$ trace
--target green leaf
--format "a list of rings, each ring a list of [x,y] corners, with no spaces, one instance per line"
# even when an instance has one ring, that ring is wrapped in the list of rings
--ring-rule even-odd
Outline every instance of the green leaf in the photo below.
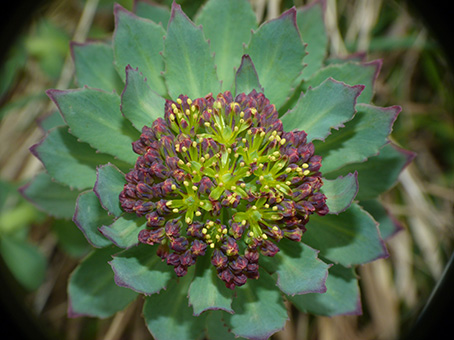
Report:
[[[230,331],[227,327],[225,323],[224,318],[225,313],[221,311],[211,311],[206,313],[206,330],[208,339],[213,340],[233,340],[238,339]]]
[[[357,172],[351,173],[344,177],[341,176],[334,180],[323,179],[323,185],[321,190],[327,198],[326,204],[328,205],[330,215],[331,214],[338,214],[346,210],[350,206],[358,191],[358,187]]]
[[[110,93],[95,89],[87,88],[71,90],[62,91],[60,90],[49,90],[45,93],[55,102],[66,122],[70,128],[70,132],[81,140],[89,144],[96,150],[115,156],[124,161],[134,164],[136,160],[136,155],[132,150],[131,143],[138,139],[139,134],[122,115],[120,111],[120,97],[114,93]]]
[[[49,131],[44,139],[29,150],[43,163],[51,177],[61,183],[79,189],[85,189],[93,186],[96,180],[96,166],[110,162],[115,161],[113,157],[106,154],[98,153],[87,144],[78,142],[76,137],[68,133],[68,127],[59,127]]]
[[[303,84],[303,90],[307,89],[310,87],[316,87],[328,78],[332,78],[350,85],[354,85],[361,84],[365,86],[364,90],[358,98],[358,103],[369,103],[373,96],[373,92],[374,84],[380,70],[382,63],[379,59],[368,63],[350,62],[339,64],[333,64],[321,69]]]
[[[255,67],[249,55],[243,55],[240,66],[237,71],[235,75],[235,94],[237,95],[241,93],[249,94],[254,88],[258,92],[263,92],[263,89],[260,84]]]
[[[244,286],[235,288],[237,295],[232,304],[235,314],[225,316],[231,327],[231,331],[238,337],[243,337],[251,339],[267,339],[273,334],[283,328],[288,318],[287,312],[280,292],[271,276],[263,270],[260,270],[260,278],[256,280],[249,279]]]
[[[78,43],[72,42],[70,46],[75,67],[75,74],[79,87],[87,86],[108,91],[117,91],[117,93],[121,93],[124,85],[113,65],[114,58],[111,43],[98,41],[96,42]]]
[[[115,21],[115,29],[113,37],[113,47],[115,60],[115,64],[122,79],[125,80],[125,69],[127,65],[139,69],[148,80],[151,88],[159,94],[164,96],[168,93],[161,73],[164,69],[164,62],[160,54],[163,50],[163,38],[165,34],[163,27],[150,20],[141,18],[126,10],[116,3],[114,7]]]
[[[192,277],[189,273],[178,280],[171,280],[166,290],[145,298],[145,302],[143,310],[143,314],[148,328],[153,337],[157,340],[194,340],[202,337],[204,329],[205,314],[198,317],[193,316],[192,309],[188,306],[187,293]]]
[[[220,90],[220,83],[217,76],[213,57],[211,53],[209,44],[205,39],[201,28],[195,26],[181,9],[181,6],[174,2],[172,5],[171,17],[169,23],[166,37],[164,43],[164,55],[166,63],[165,79],[168,87],[170,96],[175,100],[180,94],[184,94],[191,98],[203,97],[210,93],[216,95]]]
[[[96,183],[93,190],[99,198],[102,206],[109,212],[115,216],[120,216],[123,212],[120,205],[119,196],[123,189],[126,182],[125,177],[113,164],[107,164],[102,166],[97,169],[97,178]]]
[[[324,20],[324,13],[326,4],[324,0],[318,0],[312,2],[308,5],[297,9],[297,23],[303,42],[307,44],[306,49],[307,55],[304,60],[304,63],[308,65],[303,70],[301,78],[307,79],[309,77],[316,71],[321,68],[327,52],[328,42],[328,37],[326,31]]]
[[[113,260],[109,262],[115,274],[115,281],[117,285],[131,289],[139,293],[147,295],[158,293],[163,289],[165,289],[170,279],[174,274],[172,267],[163,262],[160,257],[156,254],[156,247],[144,244],[140,244],[115,255],[114,254]]]
[[[365,162],[350,164],[340,169],[325,175],[331,178],[350,172],[357,170],[358,172],[359,191],[356,198],[361,201],[375,198],[379,195],[390,189],[397,181],[399,175],[403,170],[412,160],[416,154],[398,147],[391,143],[386,145],[382,148],[377,156],[371,157]]]
[[[388,142],[388,137],[391,132],[393,124],[402,108],[396,106],[385,108],[377,107],[365,104],[356,105],[357,112],[353,120],[346,123],[345,127],[337,131],[333,131],[332,135],[324,142],[318,141],[314,141],[314,145],[318,155],[321,155],[323,159],[323,175],[340,168],[346,164],[366,161],[367,158],[378,154],[379,150]]]
[[[273,257],[263,257],[260,259],[261,265],[270,273],[277,273],[278,278],[277,285],[285,294],[289,295],[313,293],[322,293],[326,291],[325,281],[328,275],[328,268],[331,266],[321,261],[317,256],[319,251],[315,250],[304,244],[283,239],[279,243],[280,251]]]
[[[80,194],[77,200],[76,210],[74,216],[73,221],[82,232],[90,244],[97,248],[106,247],[112,243],[104,237],[99,231],[99,228],[103,225],[108,225],[112,223],[112,217],[108,215],[101,205],[98,198],[94,192],[90,190]]]
[[[47,264],[46,259],[42,252],[35,246],[26,241],[7,235],[3,235],[0,239],[0,254],[11,272],[16,279],[23,287],[29,291],[36,290],[44,282]]]
[[[260,81],[270,102],[279,108],[287,101],[292,91],[296,84],[295,82],[302,70],[305,51],[296,23],[296,9],[293,8],[283,13],[279,18],[267,22],[259,27],[257,31],[253,33],[251,40],[245,51],[251,58],[254,62]]]
[[[342,315],[361,315],[362,312],[359,287],[354,270],[351,268],[346,268],[340,265],[335,265],[330,268],[328,277],[326,281],[327,290],[324,294],[313,293],[302,295],[289,296],[288,298],[302,313],[311,313],[317,315],[331,316]]]
[[[79,258],[88,254],[88,253],[92,248],[83,234],[79,228],[77,228],[73,221],[55,220],[52,226],[52,232],[56,235],[58,244],[67,254],[74,258]]]
[[[312,216],[307,226],[307,231],[304,233],[302,241],[312,247],[320,250],[321,255],[336,263],[348,266],[370,262],[374,260],[388,256],[387,250],[378,230],[377,224],[370,215],[354,202],[346,211],[338,215]]]
[[[162,23],[163,27],[167,27],[167,24],[170,18],[170,10],[166,7],[156,3],[152,3],[142,0],[137,0],[139,1],[134,1],[135,9],[134,11],[138,16],[149,19],[157,23]]]
[[[217,277],[215,268],[211,265],[209,256],[205,255],[197,260],[196,267],[196,273],[189,289],[189,305],[193,306],[195,316],[199,316],[203,312],[209,310],[217,310],[221,309],[230,313],[234,312],[231,307],[233,291],[227,288],[222,280]]]
[[[139,218],[134,214],[126,214],[121,216],[110,225],[108,226],[105,225],[100,228],[100,232],[117,246],[121,248],[128,248],[137,244],[138,242],[138,235],[141,230],[145,228],[147,222],[145,218]]]
[[[234,78],[234,68],[236,68],[240,59],[243,54],[243,45],[249,42],[251,35],[251,31],[257,27],[255,14],[249,2],[244,0],[209,0],[201,9],[196,19],[196,25],[202,25],[205,37],[210,41],[211,50],[215,55],[215,61],[219,78],[222,80],[222,89],[227,90],[232,89]]]
[[[364,87],[360,85],[354,86],[349,86],[330,78],[326,80],[318,86],[307,91],[305,95],[302,93],[297,103],[293,109],[285,114],[281,119],[285,131],[296,130],[304,130],[307,134],[307,141],[309,142],[315,139],[323,140],[330,135],[332,129],[337,129],[344,127],[344,123],[352,119],[355,113],[356,100]]]
[[[147,81],[139,70],[133,69],[128,65],[126,68],[126,85],[121,97],[121,110],[123,114],[133,125],[137,130],[141,131],[144,126],[151,126],[154,120],[164,115],[165,99],[160,96],[155,92],[151,90],[147,83]]]
[[[56,127],[66,126],[66,124],[61,115],[58,111],[55,111],[50,114],[43,117],[41,118],[43,119],[38,119],[38,124],[41,128],[42,130],[46,132]]]
[[[74,215],[76,200],[80,192],[76,190],[72,190],[68,187],[54,182],[47,173],[40,173],[32,180],[27,184],[23,186],[20,190],[24,197],[30,201],[41,210],[54,217],[69,219]]]
[[[118,249],[114,247],[109,247],[95,250],[85,258],[70,276],[68,289],[69,301],[68,313],[70,317],[85,316],[104,318],[111,316],[127,307],[130,303],[136,299],[137,293],[131,290],[116,285],[114,279],[114,274],[108,263],[112,256]]]
[[[389,213],[379,200],[375,199],[370,199],[372,200],[362,201],[359,204],[367,211],[368,211],[379,224],[380,233],[383,239],[386,240],[390,238],[399,231],[403,229],[403,227],[400,222],[396,220],[396,218]]]

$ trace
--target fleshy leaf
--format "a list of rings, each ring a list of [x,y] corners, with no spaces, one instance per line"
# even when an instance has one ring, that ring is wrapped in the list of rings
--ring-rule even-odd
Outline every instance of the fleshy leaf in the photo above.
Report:
[[[52,231],[57,237],[57,241],[59,246],[68,254],[73,258],[77,258],[78,259],[88,254],[92,249],[92,247],[87,240],[79,228],[76,228],[73,221],[65,220],[55,220],[52,226]]]
[[[328,206],[330,214],[338,214],[344,211],[349,207],[356,195],[358,191],[358,187],[357,172],[351,173],[344,177],[341,176],[334,180],[323,179],[324,184],[320,190],[326,195],[327,199],[326,203]]]
[[[201,28],[194,25],[194,24],[181,9],[181,6],[173,2],[170,21],[168,26],[167,35],[164,42],[164,55],[166,63],[165,79],[168,87],[170,96],[175,99],[181,94],[185,94],[190,98],[204,97],[209,93],[217,94],[220,90],[220,83],[217,76],[213,57],[211,53],[209,44],[205,39]]]
[[[121,248],[128,248],[133,246],[138,243],[138,235],[141,230],[145,229],[146,223],[146,218],[139,218],[134,215],[130,214],[126,214],[116,219],[110,226],[104,225],[99,229],[102,234],[110,240],[117,246]]]
[[[226,288],[224,282],[217,277],[215,269],[210,263],[210,257],[204,255],[203,258],[198,259],[196,266],[196,271],[195,276],[189,288],[189,305],[193,306],[195,316],[199,316],[203,312],[207,310],[216,310],[221,309],[233,314],[231,306],[233,291]]]
[[[324,15],[326,4],[326,0],[317,0],[312,2],[308,5],[297,9],[297,23],[303,42],[307,44],[306,49],[308,53],[304,60],[305,66],[302,73],[301,78],[307,79],[310,76],[321,67],[327,51],[328,41],[324,20]]]
[[[278,277],[277,284],[281,291],[288,295],[315,293],[322,293],[326,291],[325,281],[328,275],[328,271],[329,265],[320,260],[317,256],[319,252],[302,243],[297,243],[284,239],[279,242],[280,251],[273,257],[261,257],[261,265],[270,273],[277,273]]]
[[[279,109],[288,99],[291,94],[292,89],[296,86],[296,80],[303,68],[303,59],[305,55],[305,50],[296,23],[296,9],[292,8],[285,12],[278,18],[264,23],[257,31],[253,33],[251,40],[245,51],[253,60],[262,86],[268,99]]]
[[[97,41],[95,42],[79,43],[71,42],[71,51],[75,66],[75,74],[79,87],[87,86],[102,89],[108,91],[116,90],[119,94],[122,90],[124,85],[113,65],[113,53],[111,43]]]
[[[350,164],[336,171],[329,173],[327,177],[331,178],[353,171],[358,170],[359,191],[356,198],[361,201],[375,198],[379,195],[388,190],[397,182],[399,175],[402,171],[411,161],[415,157],[414,153],[396,146],[391,143],[383,147],[378,155],[370,158],[366,162]]]
[[[164,69],[164,62],[160,54],[163,50],[163,38],[165,34],[163,27],[150,20],[141,18],[126,10],[116,3],[114,10],[115,16],[115,29],[113,37],[113,47],[115,60],[115,64],[122,79],[125,80],[124,68],[128,65],[134,68],[138,67],[141,73],[147,78],[151,88],[156,92],[164,96],[168,93],[161,73]]]
[[[215,53],[215,61],[219,78],[222,80],[222,87],[226,90],[231,90],[233,86],[234,76],[234,68],[236,68],[240,59],[243,54],[243,45],[249,42],[251,35],[251,30],[256,29],[256,17],[249,2],[244,0],[209,0],[202,8],[196,19],[196,24],[202,24],[204,35],[210,41],[211,51]]]
[[[153,21],[158,24],[158,23],[162,23],[163,27],[167,27],[167,24],[170,18],[170,10],[166,7],[156,3],[153,3],[141,0],[137,0],[139,1],[134,1],[134,10],[135,14],[141,17],[149,19]]]
[[[73,219],[74,222],[84,235],[91,245],[97,248],[106,247],[112,243],[99,232],[98,228],[103,225],[112,223],[112,217],[108,215],[101,205],[97,196],[93,191],[87,191],[80,194],[77,200],[76,209]]]
[[[263,92],[263,88],[261,87],[255,67],[249,55],[243,55],[242,57],[241,64],[237,71],[235,75],[235,91],[236,95],[240,93],[244,93],[248,94],[254,89],[258,92]]]
[[[201,338],[204,332],[205,314],[198,317],[193,316],[192,308],[188,306],[187,293],[192,277],[189,273],[178,280],[171,280],[167,289],[159,294],[156,294],[145,298],[145,302],[143,310],[143,314],[148,328],[153,337],[157,340],[192,340]]]
[[[20,189],[22,195],[40,209],[48,214],[57,218],[61,218],[70,219],[74,213],[76,200],[80,192],[76,190],[72,190],[68,187],[52,181],[51,177],[46,173],[40,173],[32,180]]]
[[[350,268],[346,268],[340,265],[333,265],[329,270],[329,274],[326,282],[327,290],[324,294],[313,293],[302,295],[289,296],[288,298],[301,312],[327,316],[346,315],[360,315],[362,312],[359,288],[354,269]]]
[[[111,213],[115,216],[119,216],[124,212],[121,208],[119,199],[119,195],[123,189],[125,183],[126,183],[124,175],[117,168],[111,164],[107,164],[102,166],[97,169],[97,178],[96,183],[93,190],[99,198],[102,206]]]
[[[97,150],[115,156],[124,161],[134,164],[136,160],[136,155],[132,150],[131,143],[138,139],[140,134],[125,120],[120,111],[120,98],[117,94],[89,88],[70,90],[63,91],[59,90],[50,90],[46,91],[49,97],[55,102],[65,121],[69,125],[71,133]]]
[[[403,227],[400,222],[395,219],[387,210],[378,199],[371,199],[373,200],[361,201],[359,204],[367,211],[368,211],[379,224],[379,229],[382,237],[385,241],[398,232],[403,229]]]
[[[138,246],[133,247],[113,256],[113,260],[109,262],[115,274],[115,281],[118,286],[129,288],[139,293],[147,295],[155,294],[166,288],[168,282],[174,275],[172,267],[163,262],[159,256],[157,256],[155,247],[152,248],[148,245],[139,244]]]
[[[288,318],[287,312],[280,292],[271,276],[266,272],[260,269],[260,278],[257,280],[248,280],[247,284],[236,288],[237,295],[232,304],[235,314],[226,316],[226,319],[230,325],[232,333],[239,337],[243,337],[249,339],[267,339],[273,334],[283,328]]]
[[[356,111],[355,109],[356,101],[364,87],[363,85],[350,86],[336,80],[329,78],[318,86],[307,91],[305,95],[302,93],[295,107],[284,115],[281,120],[286,131],[295,130],[303,130],[308,134],[307,139],[309,142],[315,139],[323,140],[330,134],[332,129],[337,129],[344,127],[344,123],[352,119]]]
[[[136,299],[137,293],[129,289],[117,286],[114,281],[114,274],[108,263],[112,255],[119,249],[112,247],[95,250],[85,258],[70,276],[68,289],[69,299],[68,313],[70,317],[85,316],[104,318],[111,316],[117,312],[123,310],[129,304]]]
[[[85,189],[93,186],[96,180],[96,166],[115,161],[113,157],[106,154],[98,153],[87,144],[78,142],[76,137],[68,133],[68,127],[58,127],[51,130],[42,141],[35,145],[29,150],[43,163],[51,177],[61,183],[79,189]],[[123,163],[118,160],[117,163]]]
[[[128,65],[126,68],[126,85],[121,97],[121,111],[126,118],[130,121],[137,130],[141,131],[144,126],[151,126],[154,120],[163,116],[164,111],[165,99],[149,88],[147,81],[139,70],[133,69]]]
[[[339,64],[333,64],[321,69],[303,84],[303,90],[308,88],[317,86],[323,82],[326,79],[330,77],[338,81],[351,85],[361,84],[365,86],[364,90],[358,98],[358,103],[369,103],[373,96],[374,84],[380,70],[382,63],[379,59],[368,63],[350,62]]]
[[[57,127],[66,126],[66,124],[61,115],[58,111],[53,111],[53,112],[40,118],[38,118],[37,122],[41,129],[45,132]]]
[[[357,112],[354,119],[346,123],[345,127],[337,131],[333,131],[332,135],[324,142],[318,141],[314,141],[315,150],[317,150],[317,154],[321,155],[323,159],[323,174],[326,174],[347,164],[361,162],[365,161],[367,158],[378,154],[379,150],[388,142],[388,137],[392,130],[392,126],[402,108],[396,106],[385,108],[377,107],[365,104],[356,105]]]
[[[302,241],[312,247],[320,250],[320,254],[332,261],[347,266],[366,263],[381,258],[389,256],[387,250],[378,230],[377,224],[370,215],[354,202],[346,211],[338,215],[312,216],[307,226],[307,231],[304,233]]]
[[[211,311],[206,313],[207,314],[206,319],[206,330],[208,339],[213,340],[233,340],[238,339],[230,331],[225,323],[224,318],[225,312],[221,311]]]

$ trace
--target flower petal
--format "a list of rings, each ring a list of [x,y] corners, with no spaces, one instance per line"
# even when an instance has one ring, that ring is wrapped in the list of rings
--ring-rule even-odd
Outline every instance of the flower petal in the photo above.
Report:
[[[194,24],[181,9],[181,6],[174,2],[172,6],[171,16],[168,27],[167,34],[164,43],[165,47],[164,54],[166,66],[165,77],[170,96],[175,99],[181,94],[184,94],[191,98],[203,97],[209,93],[217,94],[220,90],[220,83],[217,77],[214,60],[210,52],[210,48],[209,44],[205,39],[201,28],[195,26]]]

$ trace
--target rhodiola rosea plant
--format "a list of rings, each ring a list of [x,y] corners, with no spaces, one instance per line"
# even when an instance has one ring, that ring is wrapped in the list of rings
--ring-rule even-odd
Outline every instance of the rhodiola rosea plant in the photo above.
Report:
[[[71,218],[94,248],[71,275],[68,286],[69,316],[110,317],[143,295],[143,316],[150,333],[157,339],[228,339],[233,338],[266,339],[282,328],[289,317],[284,301],[289,301],[302,312],[331,316],[362,313],[355,266],[388,256],[384,240],[398,230],[377,197],[391,187],[414,155],[390,142],[389,135],[401,107],[396,106],[384,108],[371,105],[374,84],[382,61],[326,59],[327,43],[323,20],[324,1],[316,1],[307,7],[289,9],[277,18],[259,25],[247,0],[209,0],[191,21],[176,2],[168,9],[137,1],[134,14],[115,4],[115,28],[111,41],[95,41],[71,45],[79,89],[47,91],[64,121],[48,122],[45,138],[31,149],[47,169],[21,189],[25,196],[56,218]]]

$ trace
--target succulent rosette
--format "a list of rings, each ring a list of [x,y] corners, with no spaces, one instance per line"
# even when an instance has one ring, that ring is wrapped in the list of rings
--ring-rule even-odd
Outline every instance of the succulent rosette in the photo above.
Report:
[[[278,18],[258,25],[250,4],[244,0],[208,0],[192,22],[175,2],[170,10],[147,2],[135,2],[135,14],[115,4],[115,29],[112,40],[71,44],[79,89],[47,91],[63,120],[54,115],[45,120],[46,137],[31,149],[47,170],[21,189],[25,196],[56,218],[72,218],[94,249],[71,275],[68,288],[70,316],[110,317],[144,294],[143,317],[152,335],[157,339],[235,338],[266,339],[283,327],[289,315],[283,301],[289,301],[301,311],[321,315],[361,314],[361,301],[354,266],[388,256],[384,241],[399,229],[377,197],[391,187],[414,155],[390,142],[389,135],[400,110],[398,106],[383,108],[370,104],[381,61],[366,62],[362,59],[326,60],[327,38],[323,21],[324,1],[316,1],[307,7],[289,9]]]

